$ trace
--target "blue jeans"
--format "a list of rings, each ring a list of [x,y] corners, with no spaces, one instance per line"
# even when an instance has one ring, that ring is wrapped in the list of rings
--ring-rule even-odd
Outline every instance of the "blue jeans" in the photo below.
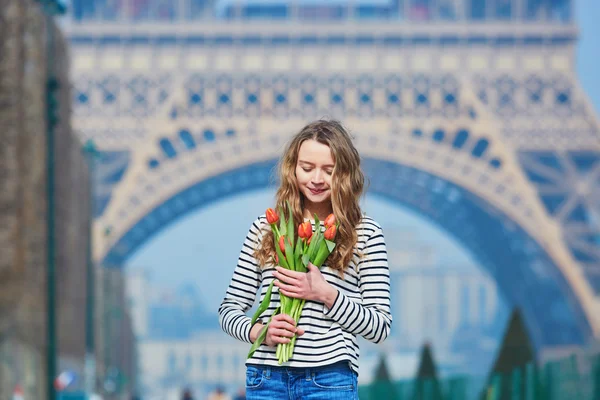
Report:
[[[248,365],[246,373],[246,400],[358,400],[358,382],[356,373],[351,370],[347,362],[340,362],[328,366],[309,368],[273,367],[269,366]]]

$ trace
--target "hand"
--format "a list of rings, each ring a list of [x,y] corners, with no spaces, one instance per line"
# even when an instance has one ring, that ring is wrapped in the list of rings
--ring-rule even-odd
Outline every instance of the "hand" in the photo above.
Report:
[[[269,346],[274,347],[281,343],[289,343],[294,334],[300,336],[305,333],[304,329],[295,326],[294,320],[288,314],[277,314],[271,319],[265,339],[265,343]],[[264,328],[264,325],[258,323],[253,326],[250,336],[253,343]]]
[[[337,296],[337,290],[327,282],[318,268],[309,262],[306,273],[302,272],[293,271],[277,266],[276,270],[273,274],[277,280],[274,284],[278,287],[281,294],[290,297],[316,301],[324,303],[327,307],[331,307]]]

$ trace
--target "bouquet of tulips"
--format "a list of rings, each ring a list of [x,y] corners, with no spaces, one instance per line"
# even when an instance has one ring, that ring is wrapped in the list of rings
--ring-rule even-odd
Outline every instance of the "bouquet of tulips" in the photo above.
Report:
[[[320,220],[315,213],[315,229],[314,234],[311,221],[305,221],[298,226],[297,232],[294,228],[293,218],[291,208],[288,201],[287,207],[290,212],[287,221],[282,210],[278,213],[269,207],[266,212],[266,216],[274,237],[274,245],[276,253],[274,257],[275,264],[294,271],[307,272],[307,266],[309,262],[320,268],[335,247],[334,241],[338,227],[334,214],[330,214],[324,221],[326,231],[322,232]],[[280,293],[280,304],[273,314],[284,313],[292,317],[297,324],[305,303],[305,299],[290,298]],[[278,344],[276,353],[279,363],[287,362],[293,353],[296,337],[295,335],[288,344]],[[264,298],[258,308],[251,321],[252,326],[258,318],[269,307],[274,281],[269,286]],[[262,343],[266,337],[268,326],[271,321],[271,317],[250,349],[248,359]]]

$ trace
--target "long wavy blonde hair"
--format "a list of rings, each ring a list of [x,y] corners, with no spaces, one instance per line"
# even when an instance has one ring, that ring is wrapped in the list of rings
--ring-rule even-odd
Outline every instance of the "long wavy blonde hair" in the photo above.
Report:
[[[344,127],[338,121],[326,120],[317,120],[307,125],[291,139],[278,165],[280,184],[276,194],[276,211],[282,210],[289,216],[286,201],[290,203],[295,226],[303,222],[304,216],[304,196],[299,189],[295,174],[299,150],[303,142],[307,140],[313,140],[326,145],[330,148],[335,165],[332,174],[331,197],[332,208],[340,227],[336,236],[336,247],[327,260],[327,264],[331,269],[343,272],[351,262],[358,235],[356,229],[362,217],[359,201],[364,189],[364,175],[360,167],[360,156],[353,144],[350,136]],[[275,250],[272,230],[268,229],[263,236],[263,240],[255,252],[255,256],[260,266],[273,264]]]

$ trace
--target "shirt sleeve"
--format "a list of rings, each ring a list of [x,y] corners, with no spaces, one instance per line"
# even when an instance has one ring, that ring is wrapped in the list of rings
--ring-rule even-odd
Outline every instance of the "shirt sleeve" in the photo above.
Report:
[[[358,268],[359,288],[362,299],[362,304],[353,300],[339,291],[336,299],[330,309],[325,308],[325,314],[337,322],[347,331],[353,334],[363,336],[366,340],[376,343],[381,343],[386,339],[390,332],[392,320],[390,305],[390,281],[386,246],[384,236],[381,229],[378,225],[367,240],[364,251],[364,256],[359,262]]]
[[[231,336],[239,340],[250,343],[251,318],[245,314],[252,307],[261,284],[262,278],[262,271],[254,256],[254,251],[258,246],[262,236],[260,231],[263,223],[260,217],[254,221],[244,241],[233,276],[227,289],[226,294],[218,310],[220,324],[222,329]]]

